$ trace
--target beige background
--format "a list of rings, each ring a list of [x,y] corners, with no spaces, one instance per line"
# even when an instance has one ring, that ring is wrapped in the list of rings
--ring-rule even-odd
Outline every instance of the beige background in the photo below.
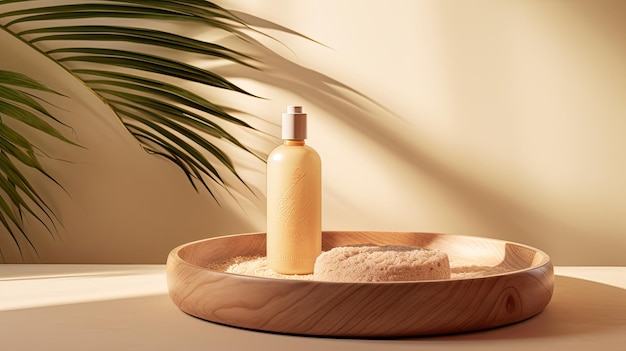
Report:
[[[319,151],[323,161],[323,229],[425,231],[491,237],[524,243],[545,250],[558,265],[626,265],[626,65],[626,3],[619,1],[399,1],[232,0],[219,3],[239,12],[252,23],[262,24],[261,18],[297,31],[325,45],[269,28],[262,29],[287,45],[256,35],[270,50],[246,49],[264,58],[264,72],[237,71],[225,66],[218,68],[242,86],[267,100],[224,95],[223,103],[251,114],[241,116],[267,134],[234,131],[263,155],[278,144],[280,114],[287,104],[302,104],[310,115],[310,144]],[[221,192],[221,208],[205,193],[196,194],[173,165],[143,153],[101,102],[52,63],[32,55],[30,49],[0,31],[0,67],[25,72],[71,97],[56,101],[65,110],[55,109],[74,130],[65,130],[86,149],[64,146],[39,135],[33,135],[52,157],[43,161],[67,192],[37,178],[41,191],[63,221],[53,238],[32,220],[27,225],[40,255],[25,251],[25,262],[163,263],[171,248],[199,238],[265,230],[265,164],[239,152],[234,155],[240,171],[257,195],[236,191],[235,200]],[[19,262],[21,258],[5,234],[0,239],[6,262]]]

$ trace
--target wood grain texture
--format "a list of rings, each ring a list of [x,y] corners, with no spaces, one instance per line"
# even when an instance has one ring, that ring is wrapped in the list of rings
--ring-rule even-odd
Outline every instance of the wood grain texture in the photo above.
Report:
[[[433,335],[481,330],[518,322],[540,313],[551,300],[553,288],[553,267],[549,257],[544,253],[531,247],[510,242],[483,238],[442,234],[395,232],[323,232],[323,249],[352,244],[409,245],[442,250],[452,259],[462,259],[477,266],[506,267],[509,272],[476,278],[429,281],[359,283],[328,282],[266,278],[240,275],[205,269],[209,263],[224,261],[235,256],[265,255],[265,233],[242,234],[208,239],[185,244],[172,250],[167,261],[167,278],[170,297],[181,310],[191,315],[213,322],[255,330],[304,335],[354,337],[389,337]]]

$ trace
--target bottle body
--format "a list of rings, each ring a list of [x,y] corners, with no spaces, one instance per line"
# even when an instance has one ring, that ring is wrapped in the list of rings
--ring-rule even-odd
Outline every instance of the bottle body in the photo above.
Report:
[[[321,252],[321,161],[317,151],[304,144],[304,140],[285,140],[283,144],[275,149],[269,156],[267,164],[267,254],[268,266],[276,272],[284,274],[309,274],[313,272],[313,267],[317,257]]]

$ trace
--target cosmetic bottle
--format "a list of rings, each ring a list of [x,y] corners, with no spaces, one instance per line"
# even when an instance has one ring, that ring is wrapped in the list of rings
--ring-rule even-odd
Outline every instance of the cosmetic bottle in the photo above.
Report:
[[[267,166],[267,260],[269,268],[281,274],[312,274],[316,258],[321,252],[321,161],[318,153],[304,142],[307,136],[307,115],[303,113],[301,106],[288,106],[287,112],[282,114],[282,134],[283,144],[274,149],[268,157]]]

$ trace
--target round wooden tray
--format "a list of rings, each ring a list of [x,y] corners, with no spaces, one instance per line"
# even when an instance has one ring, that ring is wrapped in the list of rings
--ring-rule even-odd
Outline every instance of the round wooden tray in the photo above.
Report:
[[[483,267],[504,268],[505,273],[469,278],[429,281],[352,283],[268,278],[227,273],[206,268],[213,263],[223,262],[238,256],[265,255],[265,233],[243,234],[212,238],[181,245],[170,252],[167,262],[167,280],[171,299],[182,311],[205,320],[232,326],[272,332],[320,336],[351,337],[390,337],[432,335],[473,331],[501,326],[524,320],[541,312],[550,301],[553,290],[553,268],[549,256],[535,248],[511,242],[476,237],[426,233],[387,232],[323,232],[323,250],[345,245],[370,243],[381,245],[391,244],[415,246],[441,250],[447,253],[451,261],[458,260],[468,261],[467,270]]]

